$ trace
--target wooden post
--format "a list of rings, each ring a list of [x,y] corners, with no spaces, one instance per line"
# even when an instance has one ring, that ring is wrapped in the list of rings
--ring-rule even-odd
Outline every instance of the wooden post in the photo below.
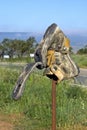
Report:
[[[53,80],[52,81],[52,130],[56,130],[56,87],[57,81]]]

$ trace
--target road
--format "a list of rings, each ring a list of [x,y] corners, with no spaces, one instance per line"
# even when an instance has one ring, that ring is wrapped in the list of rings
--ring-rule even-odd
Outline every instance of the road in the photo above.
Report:
[[[80,75],[82,76],[86,76],[87,78],[87,69],[84,69],[80,68]]]
[[[77,78],[77,83],[85,87],[87,87],[87,69],[84,69],[80,68],[80,73],[77,77],[76,80]]]

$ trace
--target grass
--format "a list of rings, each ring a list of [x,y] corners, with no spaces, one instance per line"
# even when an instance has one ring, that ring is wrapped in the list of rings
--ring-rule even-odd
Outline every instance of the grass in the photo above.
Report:
[[[4,58],[0,59],[1,62],[6,62],[15,63],[19,62],[17,63],[27,63],[33,61],[35,59],[28,57],[19,57],[15,58],[11,58],[7,59]]]
[[[13,115],[10,117],[15,117],[15,118],[12,122],[14,126],[14,130],[46,130],[51,129],[51,117],[52,119],[51,110],[51,103],[52,105],[51,98],[51,88],[52,82],[46,77],[42,76],[42,73],[41,73],[37,71],[33,72],[31,76],[27,81],[25,86],[25,90],[23,95],[21,99],[17,101],[15,101],[11,98],[11,94],[16,81],[21,71],[21,68],[9,68],[1,67],[0,70],[0,116],[1,114],[6,115]],[[57,125],[57,129],[63,130],[70,130],[74,129],[77,130],[81,129],[85,130],[87,127],[87,90],[82,88],[80,88],[77,86],[71,86],[69,85],[69,81],[65,81],[58,85],[57,84],[56,91],[57,92],[56,99],[56,111]],[[21,115],[19,119],[19,116],[15,116],[15,115]]]
[[[86,54],[84,55],[76,54],[72,54],[71,56],[72,58],[75,62],[80,68],[87,68],[87,55]],[[5,59],[1,59],[0,61],[3,62],[17,63],[27,63],[32,62],[35,60],[33,58],[25,57],[21,57],[19,58]]]
[[[73,59],[80,68],[87,68],[87,55],[72,55],[72,57]]]

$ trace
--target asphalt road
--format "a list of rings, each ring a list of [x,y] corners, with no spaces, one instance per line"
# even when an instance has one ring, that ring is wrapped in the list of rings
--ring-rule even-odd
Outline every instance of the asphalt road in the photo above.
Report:
[[[80,68],[80,72],[78,76],[76,78],[76,83],[85,87],[87,87],[87,69],[84,69]]]
[[[83,76],[87,76],[87,69],[84,69],[80,68],[80,74],[79,75]]]

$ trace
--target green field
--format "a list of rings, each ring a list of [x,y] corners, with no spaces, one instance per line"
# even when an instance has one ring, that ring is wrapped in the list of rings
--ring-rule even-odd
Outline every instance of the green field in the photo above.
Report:
[[[72,59],[74,60],[77,65],[81,68],[87,68],[87,55],[85,54],[86,55],[82,55],[78,54],[80,55],[76,54],[71,54]],[[26,63],[34,61],[34,59],[27,57],[22,57],[20,58],[6,59],[2,59],[1,62],[5,62],[16,63],[22,63],[20,64],[25,63]]]
[[[73,55],[71,56],[76,63],[80,68],[87,68],[87,55]]]
[[[52,81],[46,77],[45,77],[41,74],[43,73],[36,70],[32,73],[31,77],[27,80],[24,93],[21,99],[17,101],[14,101],[11,96],[13,88],[21,71],[22,71],[22,67],[12,67],[10,66],[6,67],[0,67],[0,125],[2,121],[7,123],[7,122],[11,124],[12,128],[11,130],[50,130],[51,128],[51,117],[52,119],[51,108],[52,103],[51,101],[52,97],[51,96],[51,91]],[[87,129],[87,92],[86,88],[79,88],[78,86],[74,86],[70,85],[71,81],[72,80],[68,81],[64,81],[56,87],[57,94],[56,97],[56,104],[57,130],[83,130]]]

